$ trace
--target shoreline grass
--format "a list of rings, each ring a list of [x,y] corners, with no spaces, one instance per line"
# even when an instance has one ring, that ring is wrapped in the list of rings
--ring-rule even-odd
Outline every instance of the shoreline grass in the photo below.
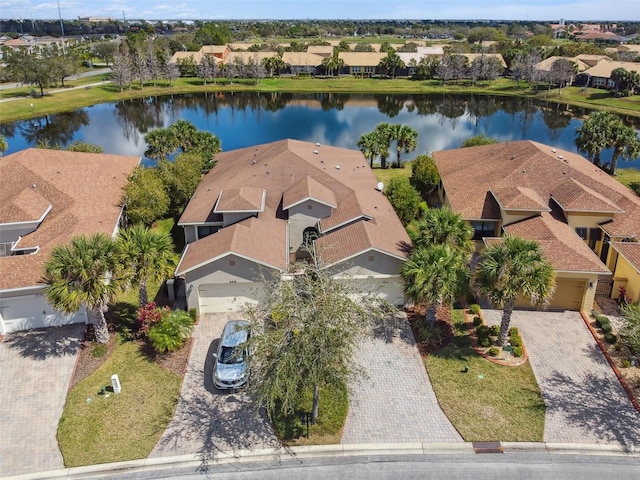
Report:
[[[532,89],[522,84],[518,85],[510,79],[500,78],[491,82],[480,82],[474,86],[468,80],[446,86],[437,80],[420,81],[405,79],[355,78],[348,75],[334,78],[302,77],[274,77],[262,79],[257,82],[239,80],[232,83],[225,81],[209,82],[206,86],[201,79],[193,77],[180,78],[171,84],[165,81],[158,81],[155,86],[149,83],[142,88],[137,84],[121,92],[113,83],[90,86],[92,82],[86,78],[68,82],[70,86],[76,82],[86,88],[46,94],[42,97],[24,97],[2,103],[0,123],[7,123],[109,102],[142,97],[212,92],[274,92],[300,94],[328,94],[332,93],[359,94],[466,94],[498,96],[513,96],[592,109],[604,109],[628,116],[640,117],[640,96],[614,98],[608,91],[575,87],[564,87],[559,97],[557,89]],[[32,87],[23,87],[17,91],[28,94]],[[89,77],[96,83],[102,80],[101,76]],[[4,98],[10,94],[6,91],[0,95]]]
[[[475,352],[472,347],[462,310],[453,310],[452,315],[455,337],[449,345],[427,356],[424,362],[439,403],[444,412],[465,441],[490,441],[541,442],[543,438],[546,407],[529,362],[517,367],[502,366],[488,361]],[[464,366],[469,366],[468,372],[463,374]]]

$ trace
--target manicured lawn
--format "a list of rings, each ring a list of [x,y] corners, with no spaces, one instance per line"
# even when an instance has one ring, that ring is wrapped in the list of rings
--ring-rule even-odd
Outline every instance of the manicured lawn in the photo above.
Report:
[[[58,440],[66,467],[121,461],[147,457],[164,431],[174,412],[180,392],[181,378],[159,366],[140,352],[137,343],[127,342],[116,345],[112,354],[98,370],[81,382],[69,393],[58,429]],[[110,376],[115,373],[119,374],[122,390],[121,394],[99,395],[101,388],[110,385]]]
[[[388,185],[391,179],[397,177],[404,177],[409,178],[411,175],[411,162],[403,162],[403,168],[390,168],[384,169],[378,168],[374,168],[373,172],[378,180],[382,182],[386,185]]]
[[[444,412],[466,441],[496,441],[539,442],[543,440],[545,405],[529,363],[516,367],[501,366],[490,362],[479,355],[473,350],[465,324],[464,313],[460,310],[454,310],[452,317],[454,323],[455,337],[450,345],[425,357],[425,364],[439,402]],[[462,372],[465,366],[470,366],[467,373]]]
[[[619,182],[635,191],[640,195],[640,170],[636,169],[629,169],[619,168],[616,173],[615,177]],[[624,164],[624,162],[621,163]]]

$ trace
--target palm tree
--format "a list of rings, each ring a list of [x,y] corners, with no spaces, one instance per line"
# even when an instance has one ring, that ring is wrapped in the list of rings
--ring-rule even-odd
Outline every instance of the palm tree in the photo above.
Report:
[[[415,151],[418,146],[418,132],[407,125],[400,124],[392,125],[392,137],[396,142],[396,148],[397,158],[395,166],[397,168],[401,168],[401,152],[408,153]]]
[[[389,150],[392,137],[392,132],[393,126],[388,123],[379,123],[375,128],[374,133],[377,143],[378,155],[380,156],[381,166],[383,169],[387,168],[387,159],[389,156]]]
[[[506,341],[510,322],[516,299],[520,295],[530,300],[532,304],[543,308],[547,306],[555,290],[555,271],[552,265],[544,257],[539,244],[535,241],[512,236],[506,236],[503,241],[489,246],[483,251],[481,260],[476,270],[476,276],[475,283],[480,293],[486,295],[495,307],[503,309],[498,345],[503,346]]]
[[[616,120],[615,115],[609,112],[599,111],[590,115],[576,131],[576,137],[575,141],[578,151],[587,155],[589,159],[597,166],[601,166],[600,155],[602,151],[610,146],[609,141],[609,133]]]
[[[615,126],[612,133],[611,143],[614,150],[613,150],[611,162],[608,169],[608,173],[615,175],[617,168],[617,163],[619,158],[626,160],[631,160],[638,157],[640,154],[640,140],[633,127],[625,125],[620,121]]]
[[[96,340],[100,343],[107,343],[110,337],[104,314],[109,304],[122,289],[123,284],[116,252],[116,244],[111,238],[99,232],[89,237],[83,236],[73,237],[69,243],[55,247],[45,267],[44,281],[46,284],[44,292],[49,302],[56,308],[66,313],[75,313],[83,304],[86,308],[89,321],[94,325]]]
[[[445,304],[450,304],[468,283],[468,272],[465,258],[460,252],[453,249],[448,245],[432,245],[428,247],[419,247],[413,251],[406,262],[402,265],[401,274],[405,282],[404,291],[408,298],[417,303],[426,303],[425,321],[431,325],[435,325],[437,308]]]
[[[374,160],[379,154],[378,149],[379,143],[377,138],[375,132],[368,132],[370,133],[363,134],[357,142],[358,146],[365,157],[369,161],[371,168],[373,168]]]
[[[441,208],[437,209],[433,208],[426,211],[421,219],[418,221],[416,226],[418,234],[414,240],[414,246],[417,248],[427,247],[431,245],[448,245],[454,250],[458,250],[466,259],[470,255],[474,248],[472,240],[472,229],[468,222],[464,221],[460,214],[455,213],[447,208]]]
[[[119,232],[118,241],[118,255],[123,266],[129,274],[129,282],[139,287],[139,305],[143,306],[148,302],[147,289],[147,283],[151,280],[162,280],[173,273],[176,265],[176,257],[171,239],[168,234],[151,230],[143,225],[139,224]]]

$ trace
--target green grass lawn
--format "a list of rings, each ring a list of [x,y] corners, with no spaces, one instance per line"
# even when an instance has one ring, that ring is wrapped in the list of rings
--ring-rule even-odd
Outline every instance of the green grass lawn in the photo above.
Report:
[[[121,461],[147,457],[159,439],[173,415],[179,397],[181,378],[164,369],[140,352],[137,344],[130,342],[116,344],[112,354],[98,370],[81,382],[69,393],[58,429],[58,441],[66,467]],[[101,388],[110,385],[110,376],[115,373],[119,374],[122,390],[121,394],[99,395]]]
[[[425,364],[439,403],[443,410],[465,441],[494,441],[541,442],[543,438],[545,407],[538,385],[528,362],[520,367],[501,366],[488,361],[476,353],[472,347],[465,324],[464,313],[460,310],[454,310],[452,317],[454,323],[455,337],[450,345],[426,357]],[[468,373],[461,373],[465,366],[469,366]]]

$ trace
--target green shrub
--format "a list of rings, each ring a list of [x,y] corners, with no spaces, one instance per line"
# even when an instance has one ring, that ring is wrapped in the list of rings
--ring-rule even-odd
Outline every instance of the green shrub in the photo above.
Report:
[[[490,336],[490,328],[486,325],[481,325],[476,329],[478,336]]]
[[[96,358],[103,357],[107,352],[107,346],[103,344],[95,343],[91,352],[91,356]]]
[[[473,318],[473,326],[477,328],[478,327],[480,327],[483,323],[483,321],[481,317],[477,316]]]
[[[605,343],[606,342],[610,344],[615,344],[617,341],[617,336],[614,334],[610,333],[606,333],[604,336]]]
[[[511,335],[510,340],[511,345],[514,347],[519,347],[523,345],[522,338],[517,334],[513,335]]]
[[[522,357],[524,354],[524,350],[522,346],[516,346],[518,347],[514,347],[512,353],[515,357]]]
[[[500,326],[498,325],[491,325],[489,331],[490,331],[490,335],[494,336],[498,336],[500,333]]]
[[[603,325],[609,325],[610,323],[610,321],[608,317],[601,315],[597,315],[596,318],[596,323],[598,327],[602,328]]]
[[[519,335],[519,331],[517,327],[510,327],[508,331],[508,335]]]
[[[195,323],[197,319],[197,310],[196,308],[192,308],[190,309],[189,310],[189,315],[192,320],[193,323]]]
[[[494,357],[498,355],[500,351],[497,347],[493,347],[489,348],[489,349],[487,353],[489,353],[487,354]]]
[[[625,368],[630,368],[631,364],[630,360],[624,360],[622,363],[622,367]]]
[[[478,338],[478,342],[479,346],[483,348],[487,348],[491,346],[492,345],[492,341],[490,337],[488,336],[482,336]]]
[[[612,331],[612,327],[610,323],[602,323],[602,324],[600,327],[600,328],[604,334],[610,334]]]
[[[442,335],[440,329],[437,325],[429,325],[428,323],[420,321],[417,328],[419,336],[421,341],[425,344],[430,345],[439,345],[442,340]]]
[[[480,305],[476,304],[473,304],[469,306],[469,312],[474,315],[479,315],[481,310]]]
[[[190,337],[193,330],[193,322],[188,313],[182,310],[174,310],[163,315],[162,319],[150,328],[148,336],[151,343],[154,349],[159,352],[175,351],[181,347],[185,341]]]

